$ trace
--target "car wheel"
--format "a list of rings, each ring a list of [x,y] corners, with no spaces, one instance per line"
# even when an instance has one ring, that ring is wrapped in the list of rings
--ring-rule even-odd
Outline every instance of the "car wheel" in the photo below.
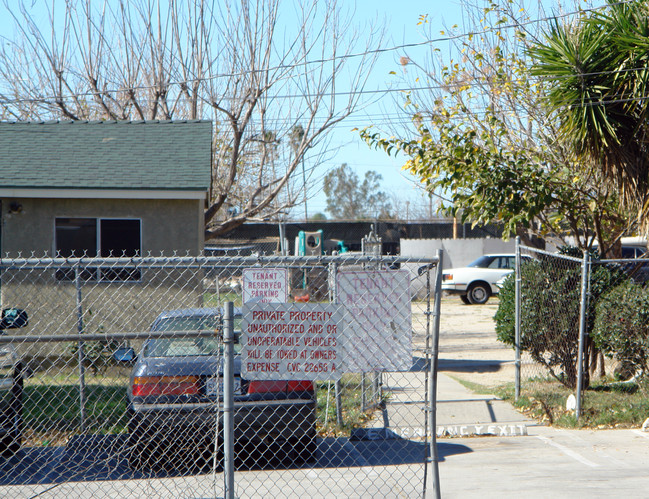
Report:
[[[486,304],[491,294],[491,292],[487,284],[483,283],[473,283],[469,288],[467,294],[468,299],[471,304]]]
[[[467,295],[460,295],[460,298],[463,303],[469,305],[471,304],[471,302],[468,297]]]
[[[192,437],[184,441],[182,437],[157,435],[151,429],[134,426],[129,433],[127,458],[129,466],[135,469],[143,469],[164,470],[175,469],[180,470],[201,469],[212,466],[213,449],[204,438]]]
[[[169,455],[171,449],[162,442],[155,440],[151,440],[139,438],[133,438],[129,443],[129,450],[127,457],[129,466],[135,469],[153,469],[155,470],[171,466],[173,462]]]
[[[129,466],[136,469],[142,468],[146,463],[147,465],[151,455],[151,450],[140,432],[131,430],[128,437],[126,451],[126,456]]]
[[[129,441],[129,450],[127,456],[129,466],[135,469],[139,469],[143,467],[148,458],[149,453],[143,445],[139,444],[134,444]]]
[[[23,385],[22,372],[20,366],[16,370],[14,383],[12,387],[12,396],[10,408],[10,416],[12,420],[12,429],[4,436],[0,442],[0,452],[5,457],[10,457],[16,454],[20,449],[22,445],[22,430],[23,422],[22,418],[23,400]]]

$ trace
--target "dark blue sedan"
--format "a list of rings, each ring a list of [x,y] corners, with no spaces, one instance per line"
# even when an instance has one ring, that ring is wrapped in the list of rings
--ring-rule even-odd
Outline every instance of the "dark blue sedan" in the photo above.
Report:
[[[152,331],[168,331],[179,332],[175,336],[146,340],[137,359],[130,378],[129,403],[129,459],[132,465],[137,466],[183,461],[194,462],[198,450],[203,457],[215,451],[215,442],[223,442],[221,418],[217,418],[219,401],[222,401],[223,375],[223,347],[220,337],[223,321],[223,311],[219,308],[198,308],[164,312],[157,317],[152,326]],[[238,309],[235,313],[235,358],[234,401],[235,441],[240,454],[264,446],[271,449],[282,449],[294,463],[310,462],[315,458],[316,444],[315,416],[316,398],[312,381],[250,381],[240,377],[240,347],[238,340],[240,334],[241,314]],[[197,331],[214,331],[214,337],[195,337],[190,334]]]

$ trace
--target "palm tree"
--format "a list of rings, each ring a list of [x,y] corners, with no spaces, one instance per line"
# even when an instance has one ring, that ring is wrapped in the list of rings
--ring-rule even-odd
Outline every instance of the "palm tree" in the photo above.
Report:
[[[562,140],[572,144],[586,166],[599,168],[604,178],[619,191],[621,199],[631,208],[637,209],[646,226],[647,201],[649,197],[649,151],[647,147],[649,100],[647,95],[649,70],[649,8],[645,2],[636,1],[629,3],[610,3],[604,10],[581,14],[574,22],[561,24],[555,19],[542,40],[533,44],[529,52],[534,60],[532,74],[540,77],[547,90],[546,101],[552,114],[558,121]]]

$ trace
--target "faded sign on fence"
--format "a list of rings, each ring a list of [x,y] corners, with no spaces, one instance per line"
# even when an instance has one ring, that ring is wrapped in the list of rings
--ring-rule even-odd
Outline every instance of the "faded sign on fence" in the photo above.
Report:
[[[288,274],[286,268],[244,268],[242,274],[242,298],[244,303],[248,303],[254,301],[266,303],[286,303],[288,300]]]
[[[243,305],[242,336],[242,376],[251,380],[293,380],[297,379],[326,380],[339,378],[342,373],[340,368],[341,356],[339,335],[342,316],[340,309],[336,304],[296,303],[287,304],[254,302]]]
[[[410,281],[408,271],[343,271],[336,274],[336,290],[338,303],[344,305],[344,333],[343,346],[344,370],[348,372],[366,372],[374,370],[385,370],[392,371],[407,370],[412,367],[412,339],[411,306],[409,286]]]

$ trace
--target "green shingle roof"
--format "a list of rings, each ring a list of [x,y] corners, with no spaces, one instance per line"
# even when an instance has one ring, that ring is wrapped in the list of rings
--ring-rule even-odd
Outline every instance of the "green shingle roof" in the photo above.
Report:
[[[66,122],[0,122],[0,188],[57,189],[199,190],[206,191],[210,186],[212,123],[208,121],[102,121],[93,122],[70,121]]]

